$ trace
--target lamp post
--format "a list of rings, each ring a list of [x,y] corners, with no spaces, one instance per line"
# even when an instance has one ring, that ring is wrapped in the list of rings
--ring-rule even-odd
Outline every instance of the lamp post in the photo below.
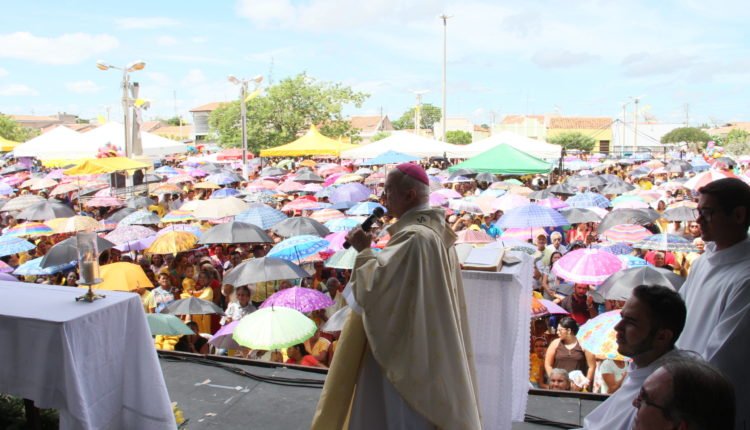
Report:
[[[248,84],[250,82],[254,82],[257,90],[257,88],[263,80],[263,76],[259,75],[251,79],[239,79],[232,75],[228,75],[228,81],[236,85],[240,85],[240,97],[242,148],[242,172],[243,178],[248,179],[247,158],[247,127],[246,123],[247,119],[247,109],[246,104]]]
[[[442,141],[446,143],[447,119],[446,106],[447,104],[446,99],[447,89],[447,20],[451,17],[443,13],[439,18],[443,23],[443,56],[442,79]]]
[[[122,89],[122,100],[124,119],[125,145],[125,155],[129,158],[133,155],[142,155],[141,153],[133,154],[133,137],[130,125],[131,118],[130,111],[132,103],[129,91],[135,91],[135,86],[130,83],[129,73],[144,69],[146,64],[143,60],[138,60],[131,63],[124,67],[120,67],[114,66],[99,59],[96,63],[97,68],[104,71],[111,69],[122,70],[123,76],[121,85]]]

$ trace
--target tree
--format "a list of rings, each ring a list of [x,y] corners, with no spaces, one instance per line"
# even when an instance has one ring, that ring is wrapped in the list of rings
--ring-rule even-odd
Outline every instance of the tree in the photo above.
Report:
[[[470,144],[472,141],[472,137],[471,133],[465,131],[457,130],[451,131],[446,131],[446,142],[453,144],[462,144],[460,145]]]
[[[441,109],[431,104],[421,104],[420,121],[420,129],[432,129],[435,122],[441,121]],[[413,129],[415,120],[415,108],[412,108],[401,115],[401,117],[391,123],[396,130]]]
[[[384,132],[382,131],[377,133],[370,138],[370,141],[371,143],[376,141],[384,139],[392,135],[391,134],[390,132]]]
[[[247,126],[248,144],[251,151],[256,153],[261,149],[274,147],[292,142],[309,129],[310,125],[318,125],[324,135],[334,138],[343,137],[356,138],[357,132],[343,117],[342,111],[345,105],[352,104],[356,107],[360,107],[368,95],[351,89],[338,83],[319,82],[303,73],[296,76],[284,79],[267,89],[265,95],[254,97],[246,101],[247,111]],[[211,113],[209,120],[211,131],[217,134],[221,147],[241,147],[240,101],[223,104]]]
[[[750,154],[750,132],[740,129],[732,129],[724,140],[723,146],[726,152],[732,155],[743,155]]]
[[[166,124],[170,125],[171,126],[176,126],[185,125],[186,123],[182,118],[178,116],[175,116],[165,120]]]
[[[665,144],[668,143],[681,143],[683,142],[695,144],[699,143],[704,145],[711,140],[711,136],[703,130],[693,127],[680,127],[682,128],[677,128],[662,136],[661,143]]]
[[[547,139],[550,143],[561,145],[565,150],[574,149],[589,152],[593,150],[596,140],[592,137],[579,132],[564,132]]]
[[[14,120],[8,116],[0,114],[0,136],[6,139],[17,142],[24,142],[40,134],[39,130],[36,130],[23,127]]]

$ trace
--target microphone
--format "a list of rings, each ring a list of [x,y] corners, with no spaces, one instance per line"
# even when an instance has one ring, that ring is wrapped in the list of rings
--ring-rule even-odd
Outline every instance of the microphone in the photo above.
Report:
[[[371,228],[375,221],[376,221],[384,215],[385,211],[380,207],[376,207],[373,212],[361,225],[362,231],[368,232]],[[343,245],[344,249],[349,249],[352,245],[346,240]]]

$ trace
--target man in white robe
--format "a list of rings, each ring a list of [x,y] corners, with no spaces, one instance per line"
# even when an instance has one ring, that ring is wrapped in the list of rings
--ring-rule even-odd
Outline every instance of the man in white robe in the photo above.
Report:
[[[420,166],[403,163],[389,173],[385,185],[385,201],[390,214],[399,220],[388,228],[391,239],[382,252],[376,254],[370,248],[373,236],[358,228],[349,233],[348,240],[359,252],[352,275],[351,288],[356,303],[341,336],[312,425],[313,429],[481,429],[474,366],[459,266],[453,245],[457,237],[446,224],[443,211],[428,208],[429,180]]]
[[[591,430],[628,430],[632,428],[636,412],[632,405],[633,400],[638,394],[645,380],[666,361],[682,352],[674,349],[674,345],[684,326],[686,315],[685,305],[678,293],[667,287],[661,286],[647,286],[641,285],[633,290],[633,295],[629,298],[621,312],[622,319],[615,327],[617,334],[618,352],[624,356],[632,358],[627,374],[620,388],[606,400],[585,417],[583,428]]]
[[[692,266],[689,275],[680,292],[687,305],[688,317],[684,332],[678,343],[678,347],[695,351],[724,374],[735,386],[737,404],[735,429],[750,429],[750,374],[750,366],[746,363],[750,353],[750,243],[747,232],[750,222],[750,187],[739,179],[728,178],[712,182],[700,189],[697,221],[701,227],[703,240],[707,242],[705,252]]]

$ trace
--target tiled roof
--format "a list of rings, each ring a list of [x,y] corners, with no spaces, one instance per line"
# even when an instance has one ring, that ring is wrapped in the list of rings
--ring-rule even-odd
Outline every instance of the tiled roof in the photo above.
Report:
[[[534,119],[543,124],[545,119],[544,115],[508,115],[503,118],[501,124],[505,125],[514,124],[522,124],[526,118],[530,119]]]
[[[729,123],[722,126],[714,128],[707,130],[708,134],[723,135],[729,134],[732,130],[737,129],[746,131],[750,131],[750,122],[736,122],[734,123]]]
[[[182,127],[178,126],[163,126],[159,128],[152,131],[151,133],[164,137],[172,137],[187,138],[191,136],[193,132],[193,126],[188,124],[183,124]]]
[[[24,115],[6,115],[16,121],[60,121],[56,116],[44,116]]]
[[[141,129],[142,131],[151,132],[161,127],[167,125],[161,121],[156,120],[158,121],[146,121],[141,124]]]
[[[352,128],[359,129],[364,132],[368,132],[375,131],[380,123],[382,118],[380,115],[374,115],[370,116],[351,116],[350,121]]]
[[[46,133],[56,128],[61,125],[66,127],[74,131],[81,132],[81,133],[89,131],[93,129],[97,128],[97,124],[76,123],[74,124],[53,124],[45,127],[41,129],[41,133]]]
[[[211,112],[215,110],[221,106],[223,104],[227,102],[210,102],[212,103],[205,104],[197,107],[190,110],[190,112]]]
[[[551,117],[549,120],[548,129],[604,129],[609,127],[612,123],[612,119],[607,117]]]

